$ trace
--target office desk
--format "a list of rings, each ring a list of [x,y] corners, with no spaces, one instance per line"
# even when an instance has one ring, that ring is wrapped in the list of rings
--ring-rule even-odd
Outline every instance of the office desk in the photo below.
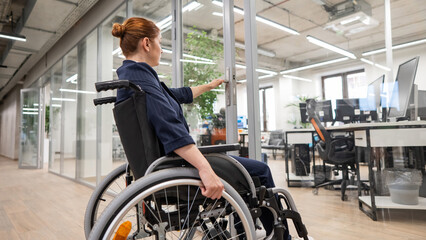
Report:
[[[396,204],[391,201],[389,196],[375,196],[376,186],[375,174],[373,174],[379,170],[375,167],[374,159],[371,159],[371,147],[407,147],[405,146],[415,147],[426,146],[426,121],[414,121],[410,122],[395,122],[373,123],[345,124],[347,125],[327,127],[327,130],[332,131],[354,131],[355,146],[365,148],[365,159],[368,164],[368,172],[370,188],[370,196],[362,196],[360,185],[358,185],[359,207],[361,210],[374,220],[377,220],[377,209],[387,208],[390,209],[415,209],[426,210],[426,198],[419,197],[419,205],[406,205]],[[357,157],[359,160],[360,154],[359,147],[357,150]],[[359,180],[359,161],[357,161],[358,177]],[[365,204],[370,210],[362,208]]]
[[[311,144],[311,148],[313,163],[313,171],[315,177],[315,165],[314,142],[314,135],[315,129],[292,129],[290,130],[285,130],[285,161],[286,167],[287,183],[288,187],[293,187],[290,182],[296,182],[300,183],[306,181],[314,181],[314,178],[311,176],[297,176],[289,171],[289,166],[288,162],[289,154],[288,144]]]

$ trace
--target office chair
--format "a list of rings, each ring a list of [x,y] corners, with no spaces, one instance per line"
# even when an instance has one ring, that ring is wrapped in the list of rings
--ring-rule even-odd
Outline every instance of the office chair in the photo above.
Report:
[[[350,182],[353,186],[356,173],[356,159],[354,147],[354,141],[352,136],[344,135],[333,136],[326,130],[320,121],[315,110],[316,102],[314,99],[307,99],[307,109],[309,120],[313,126],[319,138],[318,142],[316,144],[316,148],[321,158],[325,163],[334,165],[333,172],[338,173],[338,171],[342,171],[342,178],[337,180],[329,180],[325,177],[325,182],[321,183],[315,185],[314,194],[317,194],[320,187],[331,186],[341,184],[341,197],[342,201],[347,200],[346,189]],[[361,186],[368,191],[368,186],[361,182]],[[349,179],[349,175],[351,172],[351,179]]]
[[[264,149],[272,150],[272,152],[274,160],[276,159],[277,154],[277,150],[281,150],[284,151],[285,149],[284,142],[285,144],[284,137],[284,132],[281,130],[277,130],[275,131],[271,131],[269,140],[267,145],[262,145],[261,148]]]

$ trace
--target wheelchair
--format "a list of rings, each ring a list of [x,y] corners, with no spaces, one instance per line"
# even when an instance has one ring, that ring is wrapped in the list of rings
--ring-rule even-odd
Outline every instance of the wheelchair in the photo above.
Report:
[[[85,214],[85,228],[86,238],[91,240],[106,239],[246,239],[256,239],[255,230],[260,228],[257,220],[264,211],[270,211],[273,215],[274,233],[271,239],[283,240],[286,219],[291,219],[299,237],[308,240],[307,230],[289,192],[281,188],[268,189],[261,185],[258,178],[250,176],[243,166],[236,160],[224,153],[239,150],[240,144],[229,144],[199,147],[199,149],[209,162],[215,172],[221,179],[225,187],[222,198],[214,200],[203,196],[200,188],[202,184],[197,170],[176,154],[165,155],[146,116],[146,93],[138,86],[127,80],[117,80],[95,83],[98,92],[123,88],[133,91],[133,96],[114,106],[114,117],[128,162],[112,172],[101,182],[92,195]],[[115,103],[116,97],[94,98],[94,105]],[[110,187],[121,181],[124,189],[111,193]],[[99,206],[105,202],[109,202],[105,208]]]

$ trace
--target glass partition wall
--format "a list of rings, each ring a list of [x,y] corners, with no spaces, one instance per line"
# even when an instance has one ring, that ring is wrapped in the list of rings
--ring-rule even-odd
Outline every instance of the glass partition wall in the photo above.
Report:
[[[183,54],[180,60],[182,64],[184,85],[190,87],[206,84],[217,78],[224,78],[224,64],[223,15],[222,8],[209,1],[199,2],[188,0],[182,1],[182,10]],[[190,128],[190,133],[196,142],[200,145],[216,145],[226,143],[225,91],[224,85],[205,93],[195,99],[193,103],[184,106],[184,112]],[[203,18],[203,22],[198,20]]]
[[[255,34],[256,54],[251,56],[247,44],[245,25],[247,20],[244,14],[246,1],[233,1],[233,26],[235,38],[235,70],[238,131],[245,135],[250,125],[249,114],[253,107],[249,103],[247,75],[258,79],[259,127],[267,138],[270,131],[306,127],[310,124],[301,124],[298,103],[310,98],[333,100],[348,97],[362,97],[368,84],[382,74],[386,74],[386,82],[392,82],[387,73],[405,60],[415,55],[420,55],[420,65],[424,64],[426,51],[421,40],[426,37],[419,29],[426,29],[422,21],[416,21],[416,28],[405,28],[397,8],[413,3],[409,1],[392,2],[392,10],[397,11],[392,17],[393,45],[413,43],[406,47],[399,47],[393,50],[393,66],[386,66],[386,53],[382,50],[385,44],[383,3],[376,1],[366,1],[372,10],[366,14],[373,20],[371,26],[361,31],[341,23],[346,17],[334,15],[332,11],[325,10],[324,4],[331,8],[339,8],[339,0],[320,3],[307,0],[285,2],[253,1]],[[173,55],[173,29],[172,14],[174,5],[169,1],[132,0],[130,5],[126,2],[113,12],[50,69],[45,74],[51,78],[50,134],[50,154],[49,167],[50,171],[91,183],[97,182],[100,178],[126,160],[112,116],[112,104],[96,108],[91,105],[90,99],[112,93],[94,93],[93,82],[98,81],[117,79],[116,70],[121,64],[124,58],[119,48],[119,39],[110,36],[113,22],[122,22],[129,16],[141,16],[153,21],[161,28],[163,53],[159,66],[155,68],[161,80],[171,87],[173,81],[182,81],[184,86],[193,86],[208,82],[215,78],[225,78],[225,34],[223,2],[217,0],[199,1],[181,0],[181,18],[182,56],[179,61],[183,78],[174,75],[173,64],[177,63]],[[200,145],[223,143],[225,134],[223,109],[227,107],[224,86],[210,93],[194,104],[186,106],[184,110],[194,139]],[[426,84],[418,77],[415,83],[422,89],[426,89]],[[350,72],[344,80],[331,77]],[[246,69],[251,60],[256,69]],[[417,76],[426,75],[420,67]],[[413,17],[408,14],[404,22]],[[330,45],[346,51],[338,51]]]

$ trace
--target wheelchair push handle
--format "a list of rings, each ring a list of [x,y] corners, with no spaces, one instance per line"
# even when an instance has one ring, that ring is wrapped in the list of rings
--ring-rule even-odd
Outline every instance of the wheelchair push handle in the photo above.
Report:
[[[111,81],[107,81],[99,82],[95,83],[95,87],[97,91],[98,92],[112,90],[123,88],[131,89],[137,92],[141,92],[142,90],[139,86],[133,83],[128,80],[115,80]]]
[[[109,96],[111,97],[106,97],[93,99],[94,105],[96,106],[106,104],[115,103],[116,101],[116,97],[114,96]]]

